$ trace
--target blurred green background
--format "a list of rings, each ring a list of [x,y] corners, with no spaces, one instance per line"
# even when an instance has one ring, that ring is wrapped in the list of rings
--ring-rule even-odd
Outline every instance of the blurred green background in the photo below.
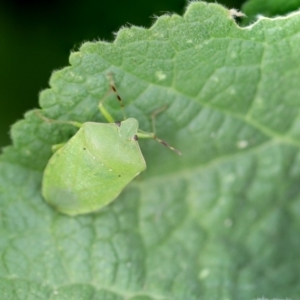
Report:
[[[17,0],[1,0],[0,5],[0,143],[0,149],[4,146],[10,144],[9,132],[11,124],[22,118],[27,110],[38,107],[38,95],[41,90],[48,87],[48,82],[52,71],[68,65],[69,53],[77,49],[84,41],[101,40],[113,41],[113,35],[122,25],[130,24],[149,27],[153,22],[152,16],[171,12],[182,14],[187,3],[186,0],[128,0],[124,1],[118,0],[64,0],[43,0],[29,0],[25,1]],[[238,0],[219,0],[218,2],[225,5],[229,8],[240,8],[244,1]],[[213,0],[208,2],[217,2]]]

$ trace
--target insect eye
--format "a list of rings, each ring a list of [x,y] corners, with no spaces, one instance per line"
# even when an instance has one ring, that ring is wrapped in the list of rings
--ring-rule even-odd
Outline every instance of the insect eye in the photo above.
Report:
[[[133,138],[133,140],[137,141],[138,140],[138,136],[136,135],[134,135]]]
[[[116,121],[115,123],[119,128],[121,126],[121,122],[120,121]]]

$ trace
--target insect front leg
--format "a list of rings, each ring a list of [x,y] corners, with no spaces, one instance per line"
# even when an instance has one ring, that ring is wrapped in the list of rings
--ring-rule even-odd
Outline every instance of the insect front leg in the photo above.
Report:
[[[80,128],[82,127],[82,123],[74,121],[70,121],[56,120],[45,117],[39,110],[36,110],[35,112],[38,116],[40,118],[47,123],[52,124],[64,124],[71,125],[75,127]],[[58,144],[52,145],[51,149],[53,153],[54,153],[64,146],[67,143],[60,143]]]
[[[70,121],[58,120],[51,119],[44,116],[39,110],[35,110],[35,112],[39,118],[40,118],[46,122],[46,123],[55,124],[66,124],[71,125],[75,127],[80,128],[82,127],[82,123],[74,121]]]

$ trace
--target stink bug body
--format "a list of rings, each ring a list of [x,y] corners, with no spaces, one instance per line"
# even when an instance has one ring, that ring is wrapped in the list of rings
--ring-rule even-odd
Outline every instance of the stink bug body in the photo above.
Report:
[[[103,123],[87,122],[82,124],[75,122],[49,120],[43,116],[41,116],[44,120],[57,123],[65,123],[80,127],[78,131],[69,141],[58,148],[49,161],[44,172],[42,187],[42,193],[45,200],[59,211],[68,215],[75,215],[93,212],[98,210],[112,201],[118,196],[126,185],[135,178],[138,174],[146,169],[146,164],[138,143],[138,137],[143,138],[151,138],[155,139],[172,150],[180,154],[178,150],[170,146],[165,142],[157,138],[154,132],[152,133],[145,132],[138,129],[138,121],[133,118],[128,118],[121,122],[114,122],[113,118],[104,107],[102,101],[99,105],[99,109],[105,117],[110,123]],[[111,90],[116,93],[118,99],[123,107],[121,98],[117,93],[111,77]],[[160,110],[152,114],[153,124],[155,116]]]

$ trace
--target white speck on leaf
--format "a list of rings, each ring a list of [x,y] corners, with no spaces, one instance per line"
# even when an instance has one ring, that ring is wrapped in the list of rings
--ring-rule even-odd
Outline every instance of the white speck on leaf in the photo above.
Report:
[[[232,89],[231,87],[229,91],[231,95],[235,95],[236,93],[236,89],[232,87]]]
[[[166,75],[165,73],[164,73],[160,70],[155,73],[155,74],[158,80],[160,81],[165,80],[167,76]]]
[[[234,51],[230,53],[231,58],[233,59],[237,57],[237,53]]]
[[[209,269],[204,269],[200,272],[199,277],[200,279],[204,279],[208,277],[210,273]]]
[[[248,141],[244,140],[239,141],[237,143],[237,147],[241,149],[243,149],[247,147],[248,145]]]

